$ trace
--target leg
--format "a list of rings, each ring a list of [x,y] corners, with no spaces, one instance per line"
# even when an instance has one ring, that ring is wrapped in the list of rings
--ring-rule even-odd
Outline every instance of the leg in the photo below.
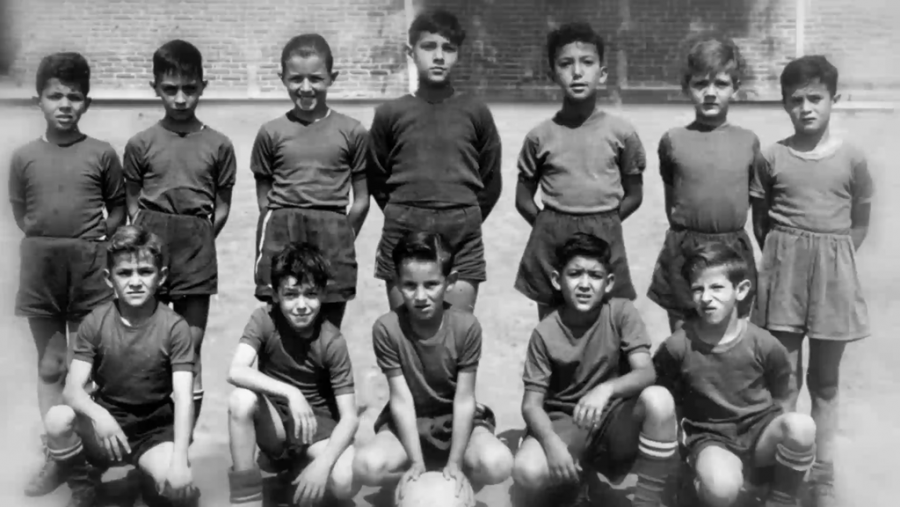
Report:
[[[697,455],[694,466],[696,475],[695,484],[700,499],[706,507],[730,507],[734,505],[742,489],[744,480],[743,471],[743,464],[739,457],[719,445],[707,445],[701,449]]]
[[[446,294],[445,300],[457,309],[471,313],[474,312],[474,308],[477,300],[479,284],[480,282],[459,279]]]
[[[229,473],[231,505],[262,505],[263,495],[263,479],[255,461],[257,444],[263,452],[276,457],[282,453],[286,440],[286,432],[280,417],[274,406],[263,396],[245,389],[236,389],[231,395],[229,401],[229,440],[233,466]]]
[[[49,454],[65,476],[72,494],[69,505],[73,507],[92,507],[96,500],[102,472],[88,464],[86,455],[101,456],[98,444],[88,435],[92,436],[92,429],[86,421],[80,420],[70,406],[60,405],[50,409],[46,415],[45,422],[47,433]],[[80,435],[88,437],[83,441]]]
[[[398,287],[391,281],[386,281],[386,292],[390,309],[393,310],[398,308],[402,306],[404,302],[402,295]]]
[[[513,457],[507,446],[502,443],[493,433],[483,426],[476,426],[473,431],[464,455],[464,471],[476,489],[488,485],[500,484],[510,477],[513,467]]]
[[[359,483],[366,486],[393,486],[398,481],[409,465],[409,459],[404,448],[396,435],[392,432],[383,428],[370,443],[356,450],[353,465],[353,475],[358,478]]]
[[[811,417],[795,412],[780,415],[767,426],[761,434],[754,450],[754,465],[759,466],[775,465],[775,475],[767,503],[767,507],[796,505],[798,494],[806,473],[811,467],[814,460],[816,431],[816,426]]]
[[[164,484],[171,462],[174,449],[174,443],[166,441],[157,444],[149,449],[140,456],[136,466],[142,473],[141,482],[141,490],[144,501],[149,505],[193,505],[192,501],[196,501],[198,492],[195,485],[192,492],[188,492],[187,499],[176,502],[171,497],[171,492],[164,490],[160,491],[160,487]],[[158,502],[161,497],[165,502]]]
[[[353,465],[355,457],[355,450],[352,443],[339,457],[333,466],[328,487],[330,493],[338,500],[348,500],[353,498],[359,491],[361,486],[354,478],[353,469]],[[329,440],[324,440],[311,445],[307,451],[307,458],[311,461],[318,458],[328,445]]]
[[[837,432],[839,401],[839,373],[841,360],[845,349],[845,342],[810,340],[810,357],[807,378],[812,404],[811,414],[817,430],[816,439],[817,456],[811,479],[814,486],[814,493],[819,505],[824,506],[833,502],[834,491],[834,438]]]
[[[347,302],[336,302],[332,303],[326,303],[322,305],[320,312],[323,319],[331,323],[336,327],[340,329],[346,310]]]
[[[675,414],[675,404],[670,393],[665,388],[651,386],[641,393],[631,415],[632,425],[641,427],[638,442],[638,456],[633,469],[638,477],[633,506],[660,506],[665,491],[668,479],[676,471],[678,464],[677,424]],[[614,438],[622,434],[627,434],[627,430],[618,430],[619,426],[614,424],[609,428],[619,431],[610,431],[610,436]],[[609,446],[614,457],[618,453],[614,444]],[[627,438],[618,440],[625,443],[631,440]]]
[[[514,459],[512,474],[515,486],[529,493],[535,493],[544,489],[550,485],[550,474],[546,455],[540,443],[533,436],[527,436],[519,447]]]
[[[792,376],[791,374],[793,398],[789,400],[789,410],[796,411],[797,403],[800,391],[803,386],[803,363],[802,346],[804,338],[804,334],[776,331],[770,332],[786,347],[788,351],[792,369]]]
[[[202,379],[202,372],[201,351],[209,314],[210,298],[207,294],[197,296],[189,296],[173,300],[173,310],[184,318],[190,328],[195,353],[194,382],[194,423],[195,427],[200,415],[204,393]]]

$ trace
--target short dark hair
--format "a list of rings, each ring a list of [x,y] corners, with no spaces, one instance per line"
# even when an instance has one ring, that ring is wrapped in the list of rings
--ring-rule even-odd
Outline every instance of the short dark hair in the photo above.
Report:
[[[556,249],[556,267],[561,272],[571,260],[577,257],[582,257],[595,260],[602,264],[609,274],[612,272],[611,254],[611,249],[608,242],[594,235],[586,233],[575,233],[570,237]]]
[[[317,289],[325,289],[331,276],[330,265],[320,250],[314,245],[307,243],[290,243],[274,256],[272,260],[270,276],[273,291],[278,292],[281,282],[290,277],[294,277],[300,284],[309,283]]]
[[[309,33],[296,36],[290,39],[283,48],[281,56],[281,68],[283,73],[284,71],[286,62],[293,56],[310,57],[308,56],[316,55],[324,59],[328,73],[332,72],[333,66],[333,54],[330,46],[324,37],[316,33]]]
[[[688,252],[681,270],[681,274],[684,280],[689,284],[706,270],[716,268],[725,268],[726,275],[732,284],[736,285],[745,280],[749,279],[750,269],[748,262],[734,249],[721,241],[709,241],[700,244]]]
[[[588,23],[582,22],[573,22],[564,24],[553,30],[548,34],[546,45],[548,61],[551,69],[554,68],[556,58],[560,50],[567,45],[578,42],[595,45],[601,62],[604,60],[604,39]]]
[[[398,275],[403,264],[408,261],[433,262],[439,264],[443,276],[448,276],[452,269],[453,256],[449,246],[445,239],[438,233],[419,231],[409,233],[400,240],[393,250],[392,257]]]
[[[164,44],[155,51],[152,60],[152,70],[155,81],[167,75],[175,75],[203,80],[203,67],[202,54],[196,46],[184,40],[176,39]]]
[[[741,54],[739,47],[729,38],[707,36],[695,42],[691,47],[684,62],[682,73],[682,89],[688,89],[692,77],[700,75],[705,76],[726,73],[730,76],[734,83],[735,87],[739,87],[745,68],[745,61]]]
[[[818,81],[825,85],[832,97],[837,93],[839,73],[838,69],[828,61],[826,57],[821,55],[808,55],[796,59],[788,63],[783,70],[780,77],[780,82],[783,100],[787,98],[787,95],[797,88],[802,87],[814,81]]]
[[[153,260],[155,266],[160,270],[164,265],[165,245],[159,236],[141,227],[133,225],[126,225],[118,228],[109,240],[107,248],[107,267],[112,271],[119,256],[124,255],[132,255],[136,256],[149,255]]]
[[[37,70],[35,86],[39,97],[49,81],[54,78],[64,83],[77,86],[85,96],[89,95],[91,70],[88,62],[84,56],[76,52],[61,52],[45,56],[41,61]]]
[[[446,38],[452,43],[458,46],[462,45],[466,38],[466,32],[462,27],[457,17],[453,14],[446,10],[440,9],[426,11],[416,16],[409,29],[408,34],[408,41],[410,45],[415,45],[418,41],[422,33],[436,33]]]

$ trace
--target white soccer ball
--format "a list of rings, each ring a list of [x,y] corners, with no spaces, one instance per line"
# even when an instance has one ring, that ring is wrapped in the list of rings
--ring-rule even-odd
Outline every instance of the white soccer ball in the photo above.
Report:
[[[445,478],[442,472],[425,472],[414,481],[406,482],[396,490],[396,507],[476,507],[476,502],[474,492],[469,481],[463,479],[462,490],[457,496],[460,487],[456,481]]]

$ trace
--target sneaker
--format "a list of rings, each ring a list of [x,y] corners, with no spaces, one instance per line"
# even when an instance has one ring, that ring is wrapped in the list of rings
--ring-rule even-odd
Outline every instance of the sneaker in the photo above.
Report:
[[[72,490],[72,493],[66,507],[96,507],[99,495],[96,487],[80,487]]]
[[[31,478],[27,484],[24,492],[27,497],[39,497],[47,495],[58,489],[65,481],[62,471],[57,461],[53,460],[45,448],[44,455],[44,461],[41,467],[35,475]]]

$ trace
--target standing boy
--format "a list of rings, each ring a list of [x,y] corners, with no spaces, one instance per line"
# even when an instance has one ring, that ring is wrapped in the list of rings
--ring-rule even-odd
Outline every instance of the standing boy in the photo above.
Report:
[[[698,245],[708,241],[724,242],[741,254],[748,266],[748,279],[751,283],[750,295],[741,304],[742,316],[749,314],[757,278],[752,243],[745,229],[750,205],[749,189],[751,179],[756,167],[763,163],[758,137],[751,132],[728,122],[729,103],[740,86],[744,63],[737,46],[729,40],[708,39],[695,44],[687,56],[682,81],[683,90],[694,104],[695,118],[691,124],[669,130],[659,142],[660,173],[664,182],[666,216],[670,226],[654,270],[648,297],[667,311],[671,331],[677,329],[694,308],[690,289],[680,273],[686,253]]]
[[[236,165],[233,146],[227,137],[204,124],[196,117],[195,112],[207,83],[203,80],[202,57],[198,49],[187,41],[173,40],[160,47],[153,55],[153,89],[164,105],[165,115],[161,121],[131,138],[126,145],[124,159],[128,212],[132,222],[160,236],[167,247],[169,275],[160,292],[160,299],[171,303],[174,310],[186,320],[191,329],[195,351],[194,391],[195,417],[199,418],[203,397],[201,347],[208,319],[210,296],[217,293],[217,261],[215,239],[226,223],[231,205],[232,189],[235,183]]]
[[[834,441],[837,419],[840,362],[847,343],[868,337],[870,333],[867,311],[856,269],[856,251],[864,241],[868,230],[873,184],[864,154],[852,144],[831,135],[829,125],[832,106],[837,100],[838,70],[822,56],[806,56],[789,63],[781,75],[783,102],[794,126],[794,134],[770,147],[764,152],[766,163],[756,173],[751,185],[755,234],[763,252],[758,296],[754,321],[769,330],[786,346],[790,356],[793,384],[791,407],[795,407],[803,379],[801,350],[804,336],[809,337],[809,369],[806,376],[812,401],[812,416],[817,426],[817,458],[811,480],[815,499],[820,507],[835,505],[833,481]]]
[[[561,26],[547,36],[547,52],[551,70],[550,77],[562,89],[564,96],[562,109],[553,117],[538,125],[527,135],[519,156],[519,175],[516,193],[516,207],[520,214],[533,228],[519,267],[514,288],[538,304],[539,319],[546,317],[561,300],[552,283],[552,274],[557,264],[554,254],[557,247],[574,233],[588,233],[604,238],[611,248],[611,266],[617,280],[611,295],[634,300],[636,296],[628,265],[621,223],[639,208],[642,201],[642,173],[645,167],[644,148],[634,128],[627,121],[598,109],[596,103],[597,89],[606,79],[606,71],[603,65],[604,45],[602,38],[586,23],[573,23]],[[534,198],[540,185],[544,209],[538,208]]]
[[[452,269],[458,280],[447,294],[447,301],[462,311],[474,311],[479,285],[487,279],[481,226],[499,199],[501,188],[501,141],[489,108],[480,100],[456,93],[451,82],[451,75],[466,35],[455,16],[444,10],[421,13],[409,28],[409,52],[418,70],[419,86],[417,92],[383,104],[377,108],[370,132],[370,155],[368,169],[369,190],[384,213],[384,225],[376,257],[376,277],[385,281],[390,307],[397,308],[403,304],[403,296],[395,281],[396,267],[392,262],[392,252],[399,240],[411,231],[426,230],[441,234],[447,239],[453,256]]]
[[[816,425],[809,416],[790,412],[790,399],[794,396],[787,350],[772,335],[743,318],[738,307],[749,295],[752,285],[749,277],[752,271],[743,255],[722,242],[709,242],[688,253],[682,265],[682,273],[691,290],[696,314],[664,342],[654,358],[659,382],[674,394],[680,415],[688,461],[696,477],[695,484],[700,501],[708,507],[725,507],[734,505],[747,476],[773,466],[773,478],[765,507],[798,507],[798,492],[815,456]]]
[[[562,295],[564,304],[536,327],[529,342],[524,374],[525,392],[521,409],[527,426],[527,434],[515,458],[514,481],[538,505],[560,504],[559,497],[548,487],[578,484],[589,470],[618,476],[632,467],[638,477],[633,506],[660,506],[669,475],[677,466],[677,431],[673,399],[666,390],[654,386],[655,374],[650,354],[651,343],[643,321],[630,300],[610,297],[615,281],[612,263],[612,249],[607,242],[593,235],[577,233],[560,245],[555,256],[559,266],[552,274],[552,284]]]
[[[65,471],[72,494],[68,507],[92,507],[96,505],[102,472],[111,464],[131,463],[141,471],[144,500],[150,504],[160,494],[174,502],[196,499],[188,457],[193,408],[191,395],[194,354],[190,329],[183,319],[156,299],[156,290],[165,279],[166,269],[163,265],[163,246],[158,236],[136,227],[128,226],[118,229],[109,243],[107,277],[118,298],[96,308],[81,324],[74,347],[74,356],[65,386],[65,405],[54,406],[47,414],[48,445],[51,455]],[[90,379],[99,387],[92,396],[84,389]]]
[[[125,219],[125,193],[120,159],[111,145],[83,134],[79,129],[79,121],[90,105],[90,66],[79,53],[57,53],[41,59],[36,78],[37,104],[46,119],[44,136],[17,149],[13,155],[9,175],[9,197],[16,223],[25,235],[20,247],[21,260],[20,281],[16,302],[16,315],[27,318],[38,353],[38,403],[43,420],[51,407],[61,404],[68,359],[67,332],[73,337],[80,321],[96,307],[112,299],[113,292],[104,280],[106,257],[105,240]],[[57,463],[45,453],[45,460],[39,472],[26,487],[26,496],[39,496],[51,493],[66,479],[59,474]]]
[[[419,232],[406,235],[392,251],[398,289],[403,296],[404,304],[378,319],[373,328],[373,340],[377,362],[388,378],[391,398],[375,425],[376,435],[373,441],[357,451],[354,469],[362,484],[374,486],[394,486],[405,472],[405,480],[414,480],[430,465],[439,464],[447,478],[464,484],[461,474],[465,474],[476,490],[482,486],[501,483],[509,477],[513,459],[507,447],[496,438],[494,416],[489,408],[475,402],[476,373],[481,354],[482,329],[474,315],[451,307],[445,303],[444,296],[455,281],[450,250],[445,241],[436,233]]]
[[[357,265],[354,242],[368,213],[369,201],[365,172],[367,133],[358,121],[333,110],[326,104],[327,92],[339,73],[333,71],[333,55],[327,41],[318,34],[304,34],[291,39],[282,50],[280,75],[294,106],[291,111],[267,123],[260,129],[253,147],[251,166],[256,182],[258,204],[261,216],[257,232],[257,254],[255,266],[256,295],[259,300],[270,300],[274,289],[269,279],[272,257],[289,243],[306,242],[316,245],[329,261],[333,275],[322,301],[321,312],[324,318],[340,328],[347,302],[356,295]],[[351,185],[353,190],[353,204],[347,213]]]

